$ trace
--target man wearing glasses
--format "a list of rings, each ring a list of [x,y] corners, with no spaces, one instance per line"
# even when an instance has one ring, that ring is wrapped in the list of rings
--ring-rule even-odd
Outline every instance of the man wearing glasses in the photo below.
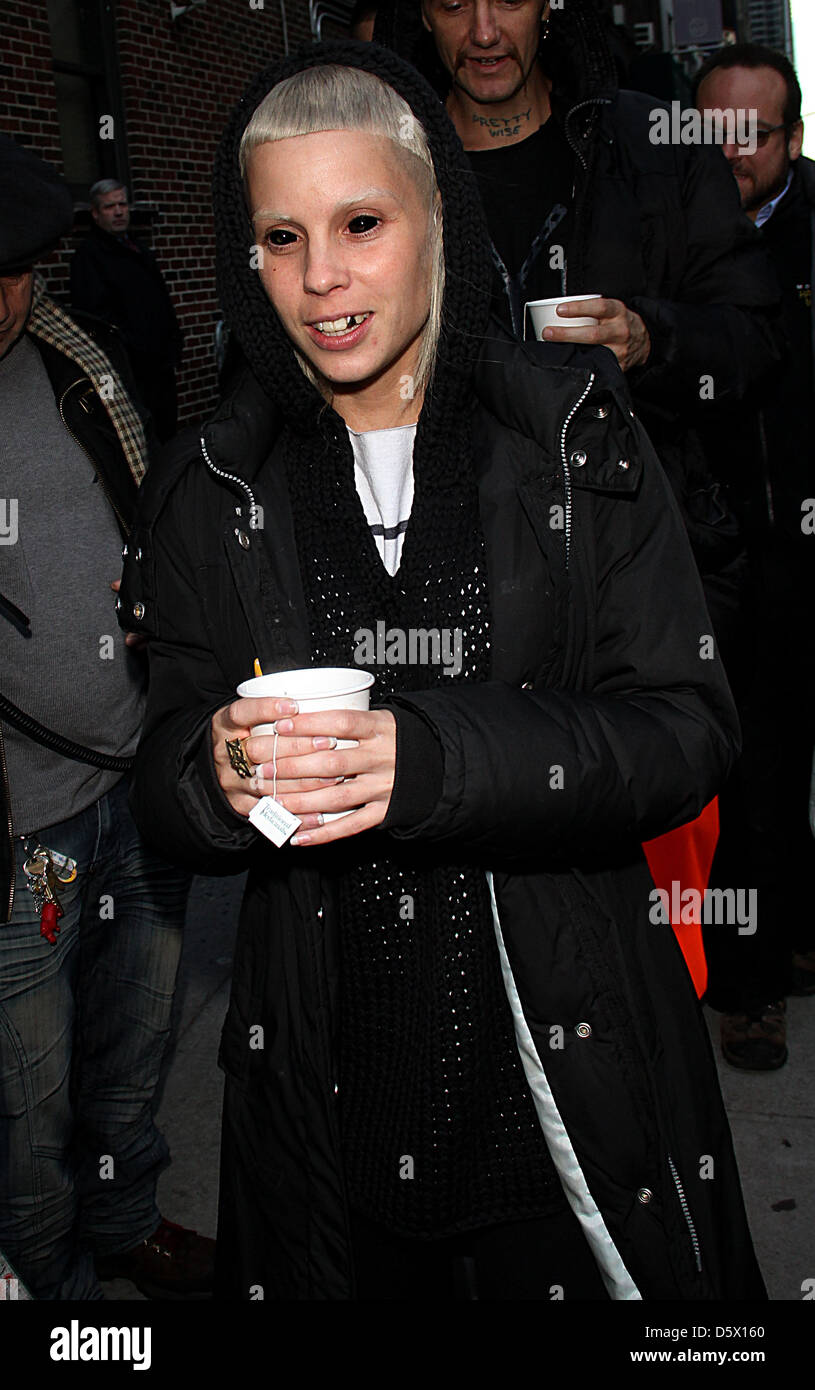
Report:
[[[710,58],[697,77],[697,104],[702,112],[719,109],[754,110],[758,113],[755,152],[747,153],[748,147],[725,143],[723,149],[737,183],[745,212],[759,228],[768,221],[792,185],[801,155],[803,136],[800,87],[794,70],[785,56],[758,45],[745,44],[728,46]],[[811,160],[803,163],[811,168]]]
[[[760,230],[782,288],[782,316],[789,347],[788,358],[755,410],[730,410],[722,420],[718,454],[729,475],[730,499],[741,516],[748,542],[752,595],[749,614],[751,665],[737,694],[743,726],[744,752],[731,805],[724,799],[717,878],[722,883],[758,886],[758,931],[748,939],[716,926],[705,940],[710,971],[709,1002],[723,1011],[722,1042],[725,1057],[737,1066],[771,1070],[787,1060],[785,994],[815,995],[815,931],[812,925],[811,888],[815,871],[815,851],[807,825],[808,760],[815,737],[815,660],[805,633],[810,629],[815,598],[815,469],[812,440],[815,421],[812,292],[815,215],[815,163],[802,157],[801,88],[786,56],[759,45],[733,45],[713,55],[699,72],[696,87],[699,110],[753,110],[757,114],[755,148],[725,143],[722,149],[736,180],[745,212]]]

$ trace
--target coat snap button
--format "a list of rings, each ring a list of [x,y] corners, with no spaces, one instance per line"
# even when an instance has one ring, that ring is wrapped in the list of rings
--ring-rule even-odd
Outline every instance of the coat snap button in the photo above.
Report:
[[[117,612],[121,610],[122,606],[122,602],[121,598],[117,594],[115,605]]]
[[[125,559],[128,554],[128,545],[129,544],[125,543],[122,549],[122,558]]]
[[[581,467],[585,465],[587,461],[587,455],[585,451],[581,450],[574,450],[570,457],[570,463],[575,467]]]
[[[591,1036],[592,1032],[591,1026],[587,1022],[582,1022],[577,1025],[575,1030],[578,1036],[582,1038],[587,1038]]]
[[[650,1189],[643,1187],[638,1190],[637,1195],[638,1200],[643,1204],[649,1203],[653,1195]]]
[[[629,469],[630,465],[629,461],[625,459],[621,459],[617,461],[617,466],[621,471],[626,471]]]
[[[139,564],[142,560],[143,554],[141,547],[138,547],[135,552],[134,557],[135,561]]]
[[[137,621],[143,619],[145,612],[145,606],[140,600],[133,604],[133,616]]]
[[[239,543],[244,550],[248,550],[250,547],[250,542],[249,538],[244,531],[238,528],[235,528],[235,534],[237,537]]]
[[[532,682],[528,681],[522,684],[521,689],[526,690],[532,690],[533,686]]]
[[[607,418],[610,412],[609,406],[605,405],[601,405],[593,408],[592,412],[593,416],[598,419],[603,419]]]

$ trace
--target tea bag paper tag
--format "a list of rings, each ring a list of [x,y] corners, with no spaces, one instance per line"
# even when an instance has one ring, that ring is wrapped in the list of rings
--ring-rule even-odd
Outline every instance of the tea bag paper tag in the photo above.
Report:
[[[267,795],[260,799],[255,807],[250,813],[248,819],[258,830],[278,847],[282,847],[301,824],[301,820],[287,810],[270,796]]]

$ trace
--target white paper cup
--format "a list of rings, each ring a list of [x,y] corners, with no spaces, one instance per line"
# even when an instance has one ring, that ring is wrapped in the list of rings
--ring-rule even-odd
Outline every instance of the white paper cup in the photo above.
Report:
[[[289,698],[297,701],[301,713],[338,709],[369,710],[370,688],[374,682],[374,675],[356,668],[309,668],[272,673],[244,681],[237,688],[237,694],[242,698]],[[273,723],[254,726],[250,730],[253,736],[273,735],[276,727]],[[336,749],[345,749],[358,746],[357,740],[338,740]],[[351,813],[347,811],[339,813],[323,813],[326,822]]]
[[[556,312],[559,305],[601,298],[600,294],[580,294],[527,302],[524,306],[524,340],[526,336],[527,310],[532,321],[535,339],[541,340],[545,327],[572,327],[597,326],[599,319],[588,316],[561,317]]]

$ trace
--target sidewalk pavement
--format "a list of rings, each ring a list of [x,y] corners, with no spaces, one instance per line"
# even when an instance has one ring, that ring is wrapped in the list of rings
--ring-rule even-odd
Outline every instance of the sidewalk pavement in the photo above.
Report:
[[[815,1090],[812,1083],[815,1054],[815,998],[788,999],[789,1061],[776,1073],[740,1072],[723,1061],[718,1044],[718,1014],[705,1009],[731,1126],[754,1243],[771,1300],[802,1300],[804,1281],[815,1279],[813,1157],[815,1153]],[[221,1028],[228,1001],[232,951],[244,878],[197,878],[192,887],[176,1002],[175,1040],[164,1074],[157,1119],[169,1143],[173,1161],[159,1179],[159,1205],[164,1217],[214,1237],[216,1232],[222,1074],[216,1063]],[[102,1285],[107,1298],[137,1300],[143,1298],[128,1280],[115,1280]]]

